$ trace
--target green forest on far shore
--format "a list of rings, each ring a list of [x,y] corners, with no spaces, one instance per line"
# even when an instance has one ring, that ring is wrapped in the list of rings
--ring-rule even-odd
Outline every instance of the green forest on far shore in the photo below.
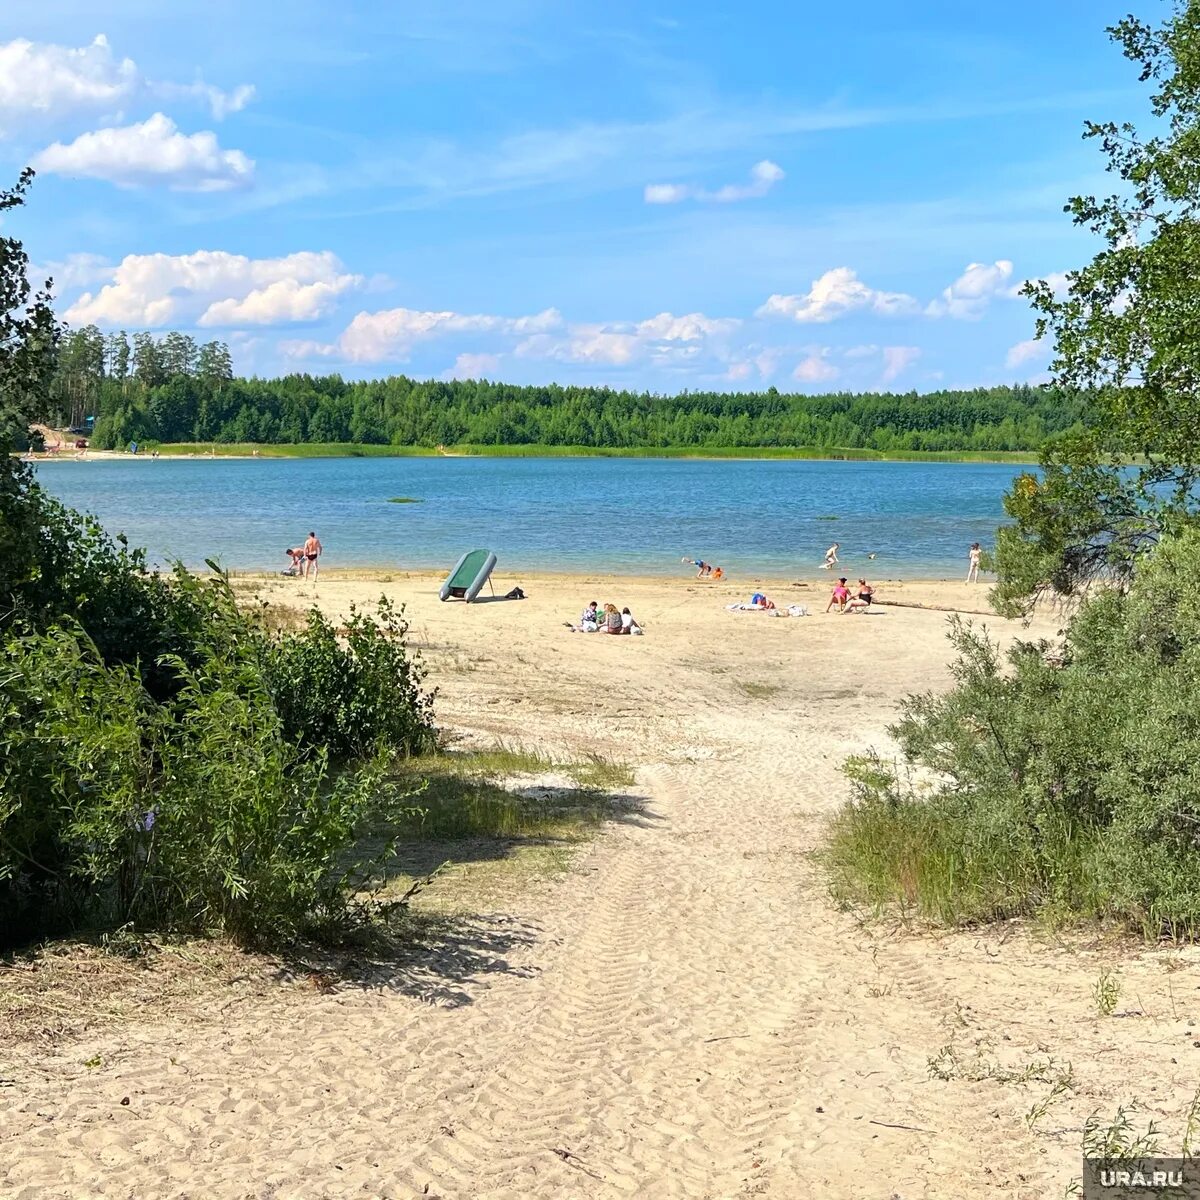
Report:
[[[80,426],[86,416],[95,416],[94,447],[122,448],[130,444],[272,445],[339,447],[450,447],[465,453],[495,453],[498,447],[527,448],[524,452],[675,451],[718,457],[721,452],[776,451],[785,456],[892,457],[937,453],[984,457],[1037,450],[1049,436],[1083,429],[1087,405],[1078,394],[1024,385],[932,392],[805,395],[778,392],[690,392],[669,396],[578,386],[517,386],[485,381],[418,380],[402,376],[369,381],[297,374],[275,379],[234,378],[228,347],[217,341],[198,346],[188,335],[110,334],[88,326],[63,338],[47,421]]]

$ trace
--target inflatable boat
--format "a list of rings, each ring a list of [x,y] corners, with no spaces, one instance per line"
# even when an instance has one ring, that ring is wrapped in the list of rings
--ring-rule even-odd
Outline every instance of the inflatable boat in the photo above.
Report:
[[[497,560],[495,553],[482,549],[476,549],[467,552],[462,555],[441,587],[439,594],[441,600],[445,601],[452,597],[462,599],[468,603],[474,600],[491,575]]]

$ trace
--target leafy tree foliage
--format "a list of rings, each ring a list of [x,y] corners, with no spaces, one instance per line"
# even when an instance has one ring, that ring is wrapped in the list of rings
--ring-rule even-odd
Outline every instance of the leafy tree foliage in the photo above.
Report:
[[[662,447],[779,447],[860,448],[886,452],[937,450],[1035,450],[1048,436],[1084,428],[1087,406],[1075,393],[1022,386],[939,393],[802,395],[691,392],[669,397],[589,387],[514,386],[482,381],[421,381],[402,376],[352,383],[335,376],[294,375],[272,380],[234,378],[227,348],[216,342],[199,349],[193,368],[168,374],[160,346],[148,335],[135,335],[133,387],[108,376],[98,381],[96,445],[119,448],[133,441],[305,443],[369,443],[399,445],[544,445],[607,448]]]
[[[29,423],[43,415],[50,377],[54,371],[59,328],[51,308],[49,280],[40,291],[34,291],[28,280],[29,259],[20,240],[0,235],[0,454],[6,453],[17,440],[23,440]],[[0,192],[0,214],[21,207],[33,179],[33,171],[28,169],[21,174],[15,187]]]
[[[1155,89],[1151,98],[1155,135],[1144,138],[1131,123],[1088,123],[1084,136],[1098,142],[1120,187],[1108,197],[1076,196],[1065,207],[1076,223],[1102,239],[1105,246],[1088,265],[1067,275],[1065,295],[1044,281],[1026,289],[1038,314],[1038,335],[1053,338],[1057,353],[1052,369],[1059,388],[1087,392],[1092,399],[1092,430],[1051,443],[1044,452],[1042,478],[1019,478],[1005,504],[1016,525],[1000,533],[995,560],[1002,580],[996,596],[1009,612],[1022,611],[1043,590],[1068,595],[1100,576],[1126,583],[1143,555],[1163,536],[1190,523],[1196,515],[1200,469],[1200,225],[1200,0],[1185,0],[1159,28],[1129,16],[1108,31]]]

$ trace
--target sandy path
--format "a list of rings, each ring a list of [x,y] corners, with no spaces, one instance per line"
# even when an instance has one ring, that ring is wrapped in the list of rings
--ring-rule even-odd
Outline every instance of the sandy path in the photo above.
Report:
[[[526,605],[442,606],[428,602],[428,580],[385,585],[404,599],[443,690],[440,712],[460,730],[556,747],[600,749],[637,762],[642,811],[601,835],[565,880],[464,925],[429,962],[380,989],[237,1007],[192,1027],[157,1021],[106,1031],[45,1061],[22,1062],[0,1097],[0,1193],[7,1197],[606,1197],[611,1196],[920,1198],[987,1194],[1031,1200],[1060,1192],[1076,1166],[1080,1117],[1120,1093],[1103,1056],[1140,1054],[1162,1122],[1172,1122],[1199,1074],[1200,1054],[1186,1038],[1196,981],[1174,991],[1159,955],[1133,955],[1125,965],[1144,1019],[1119,1022],[1089,1013],[1087,988],[1106,952],[1075,954],[1004,931],[933,939],[866,930],[831,908],[810,853],[818,844],[824,816],[845,798],[837,767],[844,755],[881,740],[893,700],[911,688],[945,682],[944,615],[902,608],[868,618],[819,617],[787,622],[717,613],[708,640],[696,641],[697,589],[626,583],[622,594],[651,630],[642,641],[570,635],[556,623],[593,584],[544,580]],[[1080,1089],[1039,1134],[1022,1117],[1046,1088],[928,1079],[927,1058],[948,1042],[1016,1066],[1049,1053],[1074,1060]],[[322,585],[322,603],[335,609],[378,588],[337,579]],[[956,589],[909,593],[953,602]],[[747,682],[770,696],[747,697]]]

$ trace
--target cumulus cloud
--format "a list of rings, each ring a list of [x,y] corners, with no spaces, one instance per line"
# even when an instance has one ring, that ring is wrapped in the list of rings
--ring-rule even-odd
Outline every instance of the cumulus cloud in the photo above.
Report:
[[[173,190],[211,192],[249,185],[253,178],[254,162],[239,150],[222,150],[214,133],[207,131],[187,135],[179,131],[173,120],[158,112],[142,123],[84,133],[69,144],[55,143],[35,157],[34,166],[41,170],[62,175],[103,179],[124,188],[164,184]]]
[[[112,272],[112,281],[95,293],[83,293],[67,311],[66,319],[76,325],[92,323],[110,326],[160,326],[169,322],[205,326],[236,324],[270,325],[317,319],[328,314],[339,295],[362,284],[362,277],[345,272],[339,259],[330,252],[301,252],[273,259],[253,259],[220,251],[200,251],[186,255],[128,255]]]
[[[1028,339],[1017,343],[1008,350],[1005,360],[1006,367],[1012,369],[1018,368],[1034,362],[1044,364],[1050,353],[1050,346],[1043,339]]]
[[[141,80],[135,64],[128,58],[117,60],[104,35],[98,35],[89,46],[74,48],[19,39],[0,44],[0,130],[31,114],[54,120],[78,112],[112,109],[135,92]]]
[[[354,362],[405,361],[418,343],[445,336],[462,333],[520,336],[541,334],[560,327],[563,319],[556,309],[549,309],[537,314],[513,318],[484,314],[461,314],[450,311],[429,311],[395,308],[372,313],[363,311],[355,316],[329,352]]]
[[[664,364],[696,358],[705,350],[719,349],[725,362],[724,339],[742,324],[736,319],[712,318],[700,313],[677,315],[665,311],[639,322],[567,323],[556,308],[518,317],[397,308],[375,312],[359,312],[333,343],[289,342],[280,347],[292,357],[335,357],[348,361],[366,363],[406,361],[417,345],[437,339],[465,334],[499,339],[518,358],[581,364],[621,366],[637,362]],[[461,356],[453,371],[493,371],[496,366],[492,352],[474,352]]]
[[[883,368],[881,382],[886,383],[894,381],[919,359],[922,351],[916,346],[900,346],[886,346],[882,348]]]
[[[665,362],[696,357],[710,341],[724,338],[739,327],[740,321],[730,318],[710,318],[700,312],[679,316],[665,312],[639,322],[583,323],[569,325],[561,335],[542,334],[529,337],[515,348],[519,357],[548,359],[568,363],[584,363],[620,366],[643,360]]]
[[[779,165],[769,160],[762,160],[751,168],[749,182],[744,184],[728,184],[711,191],[696,186],[684,184],[648,184],[644,190],[644,201],[649,204],[675,204],[687,199],[715,203],[731,203],[744,200],[765,197],[774,185],[785,177],[785,173]]]
[[[1009,282],[1013,269],[1012,261],[998,260],[991,264],[971,263],[961,275],[943,291],[941,298],[932,302],[927,308],[928,315],[937,317],[946,316],[957,319],[974,320],[981,318],[993,299],[999,296],[1012,296],[1012,289]]]
[[[113,113],[126,103],[144,94],[171,99],[200,100],[218,120],[245,107],[254,96],[254,87],[244,84],[227,91],[201,81],[184,84],[148,81],[130,57],[117,58],[104,34],[98,35],[88,46],[74,47],[51,43],[37,43],[21,38],[0,44],[0,134],[35,117],[51,123],[83,113]]]
[[[495,375],[500,366],[500,359],[497,355],[485,353],[463,353],[458,355],[453,366],[442,375],[445,379],[475,380]]]
[[[772,294],[755,314],[764,317],[784,317],[803,323],[825,323],[855,311],[867,311],[886,316],[898,316],[916,312],[919,306],[913,297],[903,293],[888,292],[872,288],[859,279],[855,271],[848,267],[839,267],[828,271],[812,283],[809,292],[803,295]]]
[[[769,379],[777,373],[783,351],[779,348],[771,347],[758,350],[754,353],[755,347],[746,347],[746,357],[734,359],[727,368],[725,378],[732,382],[743,382],[756,376],[762,380]]]
[[[840,372],[833,364],[828,361],[829,348],[821,347],[813,350],[797,364],[792,373],[792,377],[802,383],[819,383],[832,381],[837,378]]]
[[[30,265],[27,275],[32,286],[39,289],[47,279],[53,280],[53,292],[56,297],[64,293],[110,280],[115,270],[114,265],[102,256],[91,253],[84,252],[67,255],[65,259]]]

